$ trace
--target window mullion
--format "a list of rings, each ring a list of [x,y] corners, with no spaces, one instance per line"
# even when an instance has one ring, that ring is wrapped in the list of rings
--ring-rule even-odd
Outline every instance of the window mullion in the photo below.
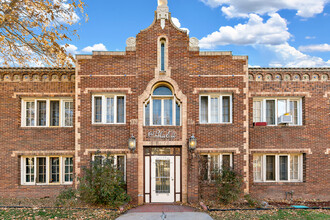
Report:
[[[219,97],[218,104],[219,110],[218,108],[219,119],[218,123],[223,123],[223,114],[222,116],[223,112],[222,106],[223,104],[223,97],[221,94]]]
[[[34,164],[33,162],[34,166],[34,179],[33,184],[35,185],[36,184],[37,174],[37,157],[33,157],[34,159]]]
[[[291,155],[287,155],[288,157],[288,182],[291,182],[291,171],[290,166],[291,168],[290,164],[291,166]]]
[[[210,102],[211,99],[209,95],[207,96],[208,98],[208,106],[207,104],[208,110],[207,108],[208,112],[208,119],[207,123],[210,123],[211,121],[211,100]]]
[[[279,177],[279,169],[280,171],[279,166],[279,155],[275,155],[275,173],[274,171],[275,175],[275,181],[278,182],[280,178]]]
[[[50,157],[46,157],[46,184],[49,184],[50,182],[50,169],[51,171],[50,162]]]
[[[117,107],[118,109],[117,103],[118,105],[117,100],[117,95],[116,95],[113,97],[114,101],[114,122],[116,125],[117,121],[117,112],[118,114]]]
[[[278,99],[275,99],[275,125],[278,125]]]
[[[233,123],[232,110],[233,108],[232,95],[230,97],[230,123]]]
[[[150,125],[153,125],[153,98],[151,98],[150,101]]]
[[[175,98],[172,98],[172,125],[176,126],[174,125],[176,125],[176,119],[175,121],[176,117],[176,105]]]
[[[161,125],[164,125],[164,99],[161,99]]]
[[[102,124],[103,124],[107,123],[106,119],[107,113],[107,97],[103,96],[102,97],[102,102],[101,106],[102,104],[101,112],[102,110],[101,114],[101,118]]]

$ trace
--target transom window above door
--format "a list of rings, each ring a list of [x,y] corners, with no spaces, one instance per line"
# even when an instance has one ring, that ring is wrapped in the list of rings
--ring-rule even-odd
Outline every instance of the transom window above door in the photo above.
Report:
[[[181,126],[181,104],[178,99],[174,96],[173,91],[166,85],[160,85],[154,89],[151,95],[148,100],[144,104],[144,111],[145,125],[148,126]]]

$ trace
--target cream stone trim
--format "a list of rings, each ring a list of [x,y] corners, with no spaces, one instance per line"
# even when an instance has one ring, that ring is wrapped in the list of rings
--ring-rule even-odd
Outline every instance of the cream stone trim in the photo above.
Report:
[[[266,152],[283,153],[300,153],[304,152],[305,153],[312,154],[312,152],[311,148],[300,148],[296,149],[250,149],[250,154],[252,154],[253,152],[268,153]]]
[[[199,55],[202,56],[214,56],[225,55],[232,56],[232,52],[230,51],[200,51]]]
[[[84,155],[86,156],[87,155],[91,153],[95,153],[99,151],[102,153],[106,152],[109,153],[113,152],[116,153],[120,152],[125,153],[129,153],[129,150],[127,149],[85,149]]]
[[[182,141],[175,142],[182,147],[182,159],[181,157],[182,165],[182,202],[186,204],[188,197],[188,186],[187,179],[188,165],[187,167],[188,160],[187,137],[187,97],[183,94],[178,85],[174,80],[167,76],[158,76],[149,82],[144,91],[138,98],[138,133],[137,142],[138,164],[138,195],[140,195],[138,198],[138,204],[143,204],[144,200],[143,194],[144,192],[144,160],[143,147],[145,142],[143,140],[144,137],[143,132],[143,118],[144,103],[149,96],[151,92],[154,85],[160,82],[165,82],[170,84],[173,88],[176,96],[182,103]]]
[[[246,75],[242,75],[235,74],[231,75],[189,75],[189,77],[243,77]]]
[[[198,148],[197,147],[196,152],[201,153],[219,152],[235,152],[236,154],[240,154],[241,152],[240,153],[239,148]]]
[[[121,56],[126,55],[126,52],[124,51],[93,51],[93,56],[101,55],[112,56]]]
[[[84,93],[87,94],[92,91],[93,92],[102,92],[107,91],[114,92],[114,91],[118,92],[127,91],[128,94],[132,94],[131,88],[85,88]]]
[[[330,92],[325,92],[324,98],[330,97]]]
[[[83,78],[98,77],[136,77],[136,75],[83,75],[79,77]]]
[[[241,93],[239,92],[241,91],[237,88],[194,88],[193,94],[197,94],[201,92],[199,91],[210,91],[214,92],[212,91],[223,92],[235,92],[237,94]]]
[[[182,141],[143,141],[143,145],[148,146],[167,146],[182,145]]]
[[[330,154],[330,148],[327,148],[325,154]]]
[[[297,96],[302,96],[311,97],[311,93],[309,92],[250,92],[249,94],[249,98],[250,97],[257,95],[259,96],[268,95],[276,96],[279,95],[288,96],[292,95]]]
[[[231,58],[234,60],[248,60],[248,56],[240,56],[236,55]]]
[[[53,150],[51,151],[12,151],[11,157],[22,156],[36,156],[43,155],[41,156],[50,155],[62,155],[60,156],[69,155],[74,155],[75,151],[74,150],[70,151],[58,150],[60,151]]]
[[[25,95],[30,97],[33,96],[41,97],[46,96],[55,96],[53,95],[60,96],[74,96],[74,93],[13,93],[15,94],[11,97],[13,98],[17,98],[17,96],[23,96]]]
[[[163,35],[162,35],[157,38],[157,66],[155,69],[155,78],[159,77],[160,76],[164,76],[171,77],[171,69],[169,66],[169,54],[168,50],[169,40],[167,36]],[[163,37],[165,40],[165,71],[161,71],[161,41],[160,41]]]
[[[75,175],[78,176],[80,175],[81,168],[80,166],[81,158],[79,154],[81,149],[80,141],[81,137],[80,128],[81,128],[81,124],[80,120],[81,112],[79,109],[81,105],[81,99],[79,99],[79,98],[81,94],[81,90],[79,87],[79,83],[81,82],[81,78],[79,75],[80,66],[79,65],[77,61],[76,63],[76,69],[75,94],[75,161]],[[77,188],[79,183],[77,182],[79,181],[74,181],[75,183],[75,188]]]
[[[92,59],[93,57],[93,55],[76,55],[76,60],[85,59]]]

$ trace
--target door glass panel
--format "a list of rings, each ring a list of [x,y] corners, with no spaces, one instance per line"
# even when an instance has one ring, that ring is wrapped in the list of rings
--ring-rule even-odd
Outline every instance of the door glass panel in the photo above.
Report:
[[[168,160],[157,160],[155,161],[156,169],[156,180],[155,178],[156,184],[156,193],[170,193],[170,161]]]

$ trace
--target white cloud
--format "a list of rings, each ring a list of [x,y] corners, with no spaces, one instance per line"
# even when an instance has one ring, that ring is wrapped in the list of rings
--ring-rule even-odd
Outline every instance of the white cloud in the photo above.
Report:
[[[54,5],[58,5],[62,11],[58,14],[57,19],[60,23],[74,24],[78,22],[80,19],[80,18],[76,12],[72,10],[72,5],[66,3],[65,4],[66,0],[54,0]],[[67,12],[71,12],[72,13],[67,13]]]
[[[77,54],[78,53],[78,49],[75,45],[69,44],[67,46],[63,45],[61,46],[64,47],[66,49],[67,53],[69,53],[73,55]]]
[[[297,11],[296,15],[303,17],[311,17],[315,15],[323,12],[324,7],[330,0],[200,0],[205,4],[213,8],[222,6],[221,10],[226,16],[231,17],[247,17],[251,13],[261,14],[272,13],[276,12],[282,9],[288,9]]]
[[[304,38],[308,40],[312,39],[316,39],[316,37],[314,36],[307,36]]]
[[[321,58],[320,57],[310,56],[301,52],[288,44],[289,43],[283,43],[285,44],[277,45],[272,45],[264,46],[267,48],[272,52],[274,53],[276,57],[270,64],[271,67],[319,67],[330,66],[330,60],[326,61],[325,61]]]
[[[181,24],[178,18],[172,17],[172,21],[174,25],[183,30],[187,31],[187,34],[189,34],[190,30],[187,28],[181,28]]]
[[[91,53],[93,51],[107,51],[106,46],[104,44],[100,43],[98,44],[94,44],[93,46],[89,46],[82,49],[82,52],[89,53]]]
[[[205,37],[200,40],[200,47],[204,49],[209,49],[214,48],[219,45],[226,45],[230,44],[243,45],[251,45],[258,44],[275,45],[282,44],[289,40],[291,35],[288,31],[286,20],[282,18],[278,13],[269,14],[270,18],[264,23],[262,18],[255,14],[250,14],[248,22],[245,24],[239,24],[233,27],[227,26],[222,27],[217,31]]]
[[[318,44],[316,45],[312,45],[300,46],[299,49],[300,51],[307,52],[330,52],[330,45],[328,44]]]

